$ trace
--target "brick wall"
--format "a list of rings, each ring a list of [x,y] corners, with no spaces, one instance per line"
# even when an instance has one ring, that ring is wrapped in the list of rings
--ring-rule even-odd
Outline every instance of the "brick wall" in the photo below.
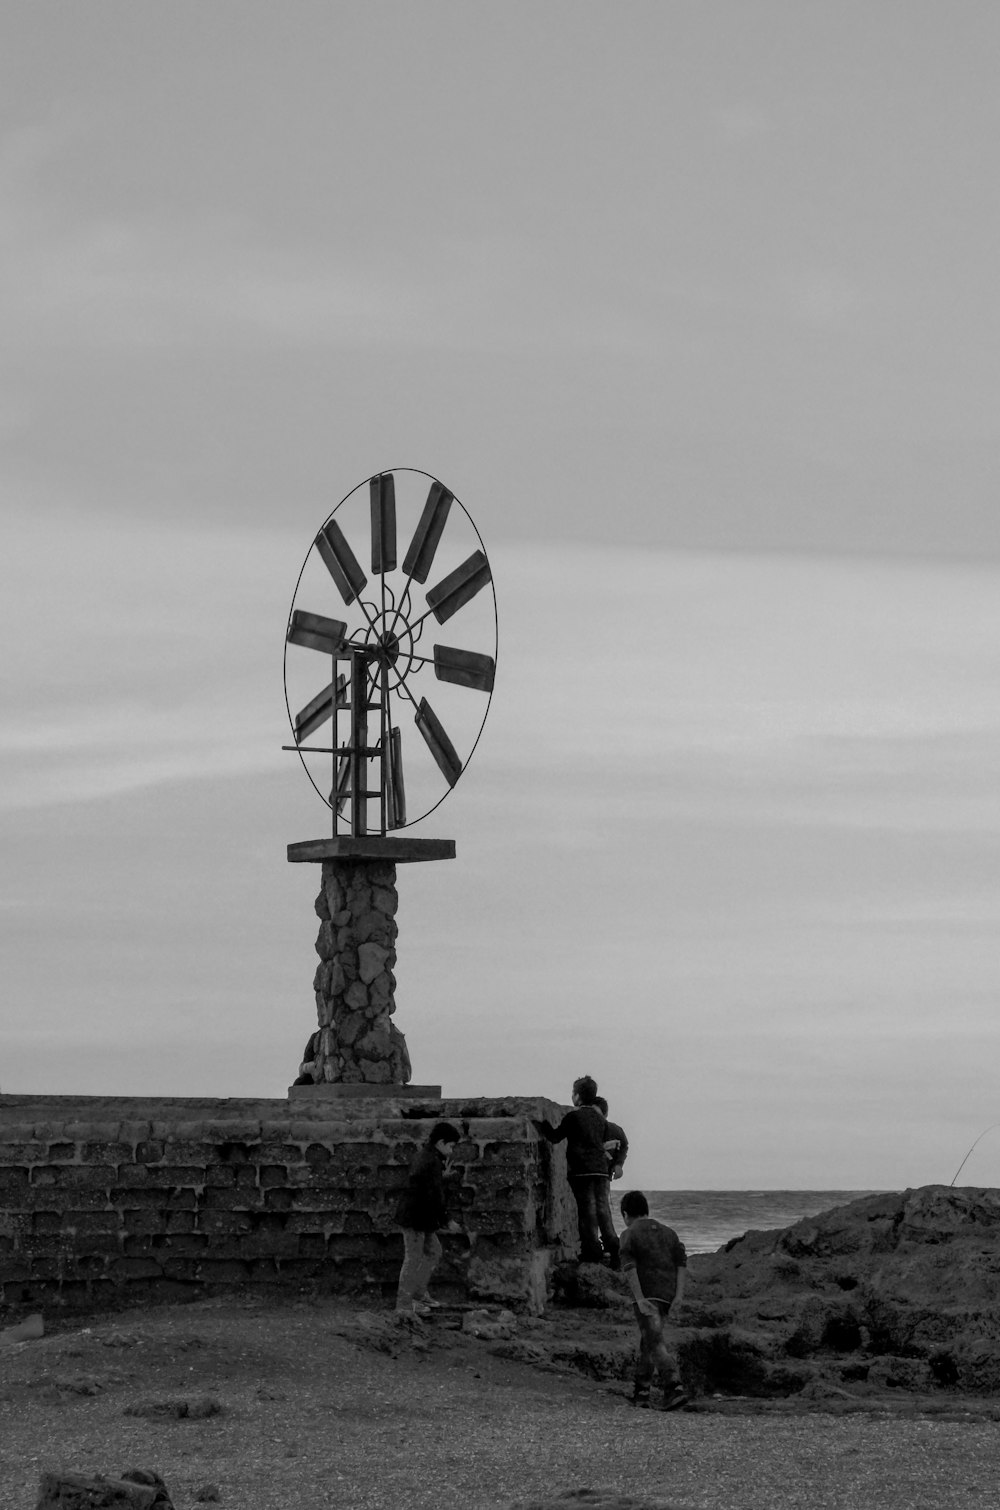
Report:
[[[463,1132],[454,1158],[459,1214],[469,1236],[448,1236],[435,1288],[444,1294],[541,1308],[549,1267],[575,1246],[573,1204],[566,1182],[564,1152],[537,1139],[530,1117],[560,1118],[562,1108],[535,1098],[343,1101],[291,1097],[287,1100],[0,1096],[0,1315],[43,1306],[76,1310],[190,1296],[236,1285],[249,1290],[320,1288],[347,1293],[392,1294],[403,1248],[392,1213],[408,1164],[435,1121],[447,1118]]]

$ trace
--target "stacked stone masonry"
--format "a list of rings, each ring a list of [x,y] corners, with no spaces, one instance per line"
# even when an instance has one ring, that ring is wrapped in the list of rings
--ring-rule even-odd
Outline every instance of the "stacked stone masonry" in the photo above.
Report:
[[[359,1082],[406,1085],[411,1079],[411,1069],[404,1036],[393,1023],[397,925],[395,919],[398,904],[395,864],[387,861],[359,860],[351,861],[323,861],[320,891],[314,907],[321,921],[316,947],[320,960],[313,982],[320,1030],[312,1078],[328,1082]]]
[[[573,1214],[562,1151],[537,1138],[530,1118],[558,1120],[562,1109],[536,1098],[418,1100],[246,1100],[0,1096],[0,1316],[39,1306],[90,1309],[153,1299],[179,1299],[230,1287],[392,1294],[403,1246],[392,1215],[409,1163],[435,1121],[450,1119],[463,1134],[455,1154],[455,1202],[466,1234],[447,1237],[438,1282],[445,1295],[541,1309],[549,1269],[573,1248]]]

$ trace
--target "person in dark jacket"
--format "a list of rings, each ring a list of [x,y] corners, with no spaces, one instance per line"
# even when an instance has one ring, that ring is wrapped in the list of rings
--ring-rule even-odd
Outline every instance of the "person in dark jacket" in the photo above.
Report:
[[[436,1232],[443,1228],[456,1233],[461,1230],[457,1222],[448,1220],[445,1178],[449,1159],[461,1134],[448,1122],[439,1122],[432,1128],[425,1144],[414,1158],[396,1208],[395,1218],[403,1232],[404,1256],[398,1282],[396,1312],[422,1315],[438,1305],[428,1294],[427,1285],[442,1255],[442,1246]]]
[[[605,1145],[609,1166],[609,1176],[612,1180],[621,1178],[623,1174],[623,1166],[629,1150],[629,1142],[624,1129],[614,1122],[607,1120],[607,1138]],[[608,1115],[608,1103],[603,1097],[597,1096],[594,1103],[607,1119]]]
[[[317,1083],[322,1079],[318,1062],[320,1039],[320,1030],[316,1029],[310,1037],[304,1050],[297,1077],[293,1084],[297,1086],[301,1085]]]
[[[581,1262],[602,1263],[606,1250],[612,1269],[619,1268],[619,1242],[610,1208],[610,1183],[605,1142],[609,1141],[606,1118],[596,1105],[597,1085],[591,1076],[582,1076],[574,1082],[572,1092],[573,1108],[554,1129],[547,1120],[533,1120],[537,1131],[551,1143],[567,1142],[567,1174],[577,1205]]]

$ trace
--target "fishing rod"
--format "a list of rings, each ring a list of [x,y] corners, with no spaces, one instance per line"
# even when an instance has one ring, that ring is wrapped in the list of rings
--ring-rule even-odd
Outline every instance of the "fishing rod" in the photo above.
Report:
[[[981,1132],[972,1144],[964,1157],[950,1183],[950,1186],[954,1186],[959,1174],[978,1143],[987,1133],[997,1127],[1000,1127],[1000,1121],[989,1126]]]

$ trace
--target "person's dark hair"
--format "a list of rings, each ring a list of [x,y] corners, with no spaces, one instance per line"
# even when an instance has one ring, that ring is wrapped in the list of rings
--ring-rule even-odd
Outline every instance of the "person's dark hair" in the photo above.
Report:
[[[647,1198],[643,1192],[636,1190],[625,1193],[620,1203],[620,1209],[623,1216],[643,1217],[648,1215],[649,1210]]]
[[[593,1104],[606,1118],[608,1114],[608,1104],[605,1098],[601,1096],[595,1096]]]
[[[457,1129],[450,1123],[441,1121],[434,1125],[427,1139],[428,1145],[432,1145],[438,1142],[455,1143],[459,1141],[461,1136]]]
[[[583,1105],[593,1105],[597,1095],[597,1083],[592,1077],[586,1075],[575,1080],[572,1087],[574,1094],[578,1095]]]

